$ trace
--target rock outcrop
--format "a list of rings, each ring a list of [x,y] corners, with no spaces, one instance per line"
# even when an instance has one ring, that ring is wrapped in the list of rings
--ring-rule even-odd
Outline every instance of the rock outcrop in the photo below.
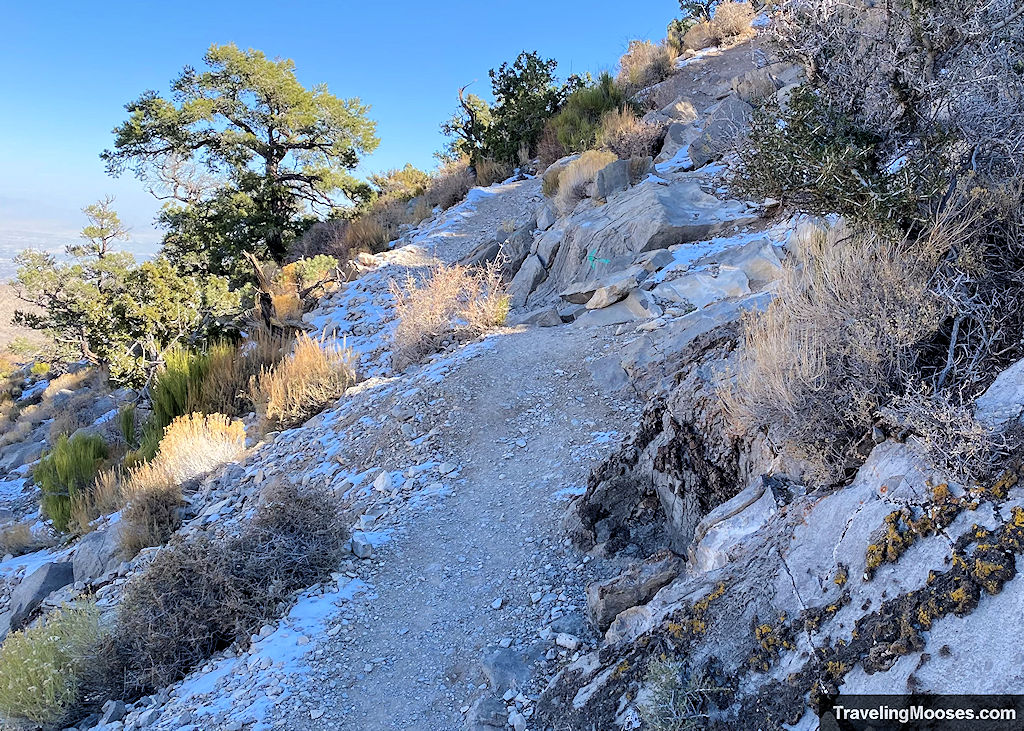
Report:
[[[1012,693],[1024,683],[1021,652],[1010,647],[996,658],[981,648],[995,636],[1016,636],[1024,630],[1016,566],[1024,547],[1024,491],[1019,464],[976,485],[961,486],[932,462],[923,444],[888,440],[875,447],[849,484],[837,490],[808,488],[789,479],[772,464],[753,458],[755,445],[722,442],[691,369],[683,371],[678,388],[696,393],[695,404],[705,403],[701,434],[712,439],[680,440],[677,436],[691,434],[695,414],[670,401],[645,416],[632,442],[598,471],[576,509],[588,537],[608,549],[651,538],[642,525],[668,525],[659,537],[687,556],[686,567],[647,603],[623,610],[607,628],[604,647],[563,670],[549,685],[539,705],[539,719],[556,729],[578,728],[584,722],[610,728],[627,727],[650,690],[646,669],[654,659],[669,658],[684,676],[702,675],[729,692],[709,721],[709,728],[817,728],[816,705],[820,693]],[[979,401],[979,411],[1000,428],[1020,422],[1022,394],[1012,375],[998,380]],[[669,477],[690,474],[702,482],[688,486],[706,501],[688,495],[684,481],[677,496],[688,508],[680,512],[664,503]],[[707,347],[694,354],[705,366],[715,354]],[[700,472],[701,456],[725,470]],[[702,515],[692,526],[672,517]]]

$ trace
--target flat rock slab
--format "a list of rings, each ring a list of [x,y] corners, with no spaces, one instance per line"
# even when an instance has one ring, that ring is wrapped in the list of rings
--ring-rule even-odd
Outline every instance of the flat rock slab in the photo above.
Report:
[[[758,216],[745,203],[733,200],[721,200],[703,191],[698,184],[691,182],[667,182],[650,176],[631,188],[627,194],[613,196],[606,205],[588,207],[582,204],[575,214],[565,221],[565,230],[549,270],[547,280],[538,292],[542,295],[560,293],[575,287],[581,289],[608,276],[609,267],[625,268],[641,253],[665,248],[677,244],[708,239],[722,231],[753,222]]]

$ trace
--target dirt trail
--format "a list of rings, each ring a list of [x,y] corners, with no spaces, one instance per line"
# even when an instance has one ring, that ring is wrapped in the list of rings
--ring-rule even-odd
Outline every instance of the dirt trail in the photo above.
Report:
[[[602,570],[565,545],[559,525],[566,488],[580,488],[599,453],[609,448],[608,432],[629,430],[633,405],[597,392],[585,365],[586,356],[602,349],[604,336],[576,328],[532,329],[494,337],[493,347],[452,371],[438,387],[448,416],[441,434],[460,470],[451,496],[411,511],[402,534],[383,547],[374,559],[370,590],[341,615],[339,632],[326,644],[312,676],[303,684],[314,694],[306,706],[278,720],[289,729],[464,729],[464,708],[483,692],[486,682],[479,661],[504,638],[511,639],[512,648],[539,656],[557,647],[537,634],[556,612],[559,624],[585,636],[582,589],[585,577]]]

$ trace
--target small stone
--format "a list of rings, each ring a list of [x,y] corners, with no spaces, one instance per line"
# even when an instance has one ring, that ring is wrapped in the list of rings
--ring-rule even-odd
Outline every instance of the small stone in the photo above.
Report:
[[[386,471],[380,473],[374,481],[373,488],[379,492],[390,493],[393,487],[390,473]]]
[[[325,713],[323,709],[312,709],[309,715],[312,720],[316,720],[322,717]]]
[[[157,721],[160,715],[160,710],[155,708],[151,708],[140,714],[136,722],[138,727],[141,728],[148,727]]]
[[[437,470],[440,475],[448,475],[456,470],[456,465],[451,463],[445,462],[438,465]]]
[[[576,637],[567,633],[559,633],[555,638],[555,642],[558,646],[574,652],[580,646],[580,640]]]
[[[512,711],[508,717],[508,724],[511,725],[514,731],[525,731],[527,727],[527,720],[519,711]]]
[[[363,532],[357,531],[352,533],[351,546],[352,553],[357,557],[363,559],[367,559],[371,557],[373,553],[373,549],[372,545]]]
[[[499,610],[502,606],[503,600],[500,596],[491,603],[491,608],[495,610]]]

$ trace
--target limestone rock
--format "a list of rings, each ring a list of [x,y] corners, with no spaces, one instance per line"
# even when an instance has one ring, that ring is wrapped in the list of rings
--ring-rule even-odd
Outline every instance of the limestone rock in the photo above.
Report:
[[[652,292],[656,297],[683,304],[690,304],[700,309],[720,300],[744,296],[751,293],[747,276],[741,269],[730,266],[721,266],[717,276],[704,272],[692,272],[657,285]]]
[[[687,151],[690,146],[700,135],[700,128],[692,123],[676,122],[669,125],[662,148],[654,162],[664,163],[677,157],[681,151]],[[686,164],[680,167],[688,167]]]
[[[630,187],[630,160],[617,160],[608,164],[598,172],[596,179],[596,188],[595,199],[606,200],[615,193],[626,190]]]
[[[521,307],[525,304],[528,297],[545,278],[547,273],[539,257],[530,254],[525,260],[513,279],[509,286],[509,294],[512,307]]]
[[[714,112],[710,115],[700,134],[689,148],[689,154],[694,166],[698,168],[719,158],[723,153],[732,148],[748,127],[753,108],[750,104],[735,96],[730,96],[721,102]]]
[[[12,614],[10,625],[12,629],[20,629],[43,600],[52,593],[74,582],[74,570],[71,562],[51,562],[44,564],[27,576],[12,592],[10,605]]]
[[[731,552],[743,539],[763,526],[776,511],[777,505],[767,478],[762,477],[732,498],[714,509],[703,518],[696,528],[690,554],[691,565],[698,571],[709,571],[723,567],[730,560]]]
[[[693,104],[687,99],[679,99],[674,102],[670,103],[660,110],[660,114],[670,119],[687,124],[696,120],[698,116]]]
[[[607,392],[616,392],[629,384],[629,376],[622,367],[620,358],[614,354],[596,359],[587,365],[596,386],[601,390]]]
[[[485,655],[481,663],[484,674],[487,678],[493,690],[497,693],[503,693],[507,690],[514,688],[523,688],[530,678],[530,670],[524,658],[517,651],[507,648],[498,648]]]
[[[708,239],[727,228],[752,222],[756,217],[745,204],[737,201],[721,200],[704,192],[695,182],[666,182],[651,177],[630,188],[629,195],[614,196],[606,205],[581,209],[567,221],[563,239],[551,264],[547,279],[538,291],[543,295],[563,292],[563,298],[575,303],[587,302],[581,295],[593,283],[618,270],[628,269],[638,254],[683,243]],[[532,284],[541,275],[534,268],[528,277]],[[571,300],[565,293],[571,290],[573,294]]]
[[[515,230],[506,240],[500,244],[498,255],[499,261],[506,276],[513,276],[519,269],[530,252],[533,241],[533,232],[535,225],[535,221],[530,221],[527,225]]]
[[[774,95],[777,89],[775,80],[770,72],[764,68],[759,69],[753,69],[736,76],[730,82],[731,88],[738,98],[745,102],[757,103]]]
[[[1019,420],[1024,412],[1024,358],[1003,371],[980,397],[975,402],[975,417],[984,424],[995,427],[1001,427]]]
[[[553,307],[548,307],[531,313],[521,320],[520,323],[542,327],[553,327],[562,325],[563,321],[557,309]]]
[[[552,201],[546,200],[537,210],[537,228],[542,231],[545,231],[551,227],[557,219],[557,211]]]
[[[366,559],[371,557],[373,553],[373,546],[362,531],[356,531],[352,533],[351,546],[352,554],[361,559]]]
[[[74,581],[87,581],[100,577],[121,563],[120,548],[121,522],[115,522],[104,528],[88,533],[78,541],[72,560]]]
[[[678,576],[683,566],[682,560],[670,551],[662,550],[645,561],[633,564],[624,572],[616,577],[589,585],[586,590],[587,596],[589,618],[600,630],[605,631],[619,614],[629,608],[647,603],[656,592]]]
[[[505,705],[500,699],[490,695],[484,695],[477,699],[473,704],[467,715],[466,722],[469,731],[486,731],[490,729],[503,729],[507,727],[508,713]]]
[[[585,302],[586,309],[601,309],[622,300],[639,285],[638,272],[634,271],[625,272],[602,282],[595,290],[593,296]]]
[[[501,246],[497,240],[488,240],[479,245],[461,260],[460,263],[467,266],[477,266],[485,264],[494,260],[497,256]]]

